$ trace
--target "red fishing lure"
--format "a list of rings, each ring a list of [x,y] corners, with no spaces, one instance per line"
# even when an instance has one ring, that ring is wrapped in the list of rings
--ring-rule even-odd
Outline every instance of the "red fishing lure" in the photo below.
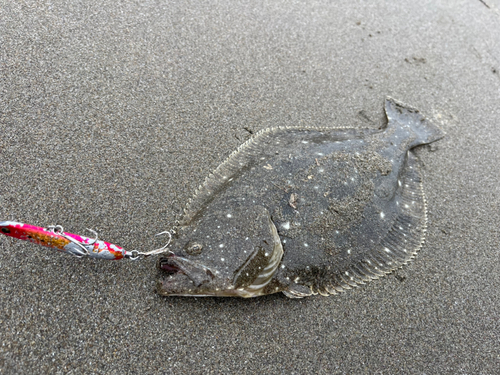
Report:
[[[47,247],[53,248],[59,251],[71,254],[79,257],[88,256],[94,258],[113,260],[117,260],[125,258],[135,259],[142,255],[146,256],[160,253],[165,251],[168,243],[160,249],[145,253],[140,252],[136,250],[131,251],[127,251],[121,247],[98,239],[94,231],[96,238],[93,239],[75,234],[64,232],[62,226],[51,226],[47,228],[38,227],[32,225],[9,221],[4,221],[0,223],[0,233],[8,236],[38,244]],[[170,232],[163,232],[159,234],[168,234],[170,237]]]

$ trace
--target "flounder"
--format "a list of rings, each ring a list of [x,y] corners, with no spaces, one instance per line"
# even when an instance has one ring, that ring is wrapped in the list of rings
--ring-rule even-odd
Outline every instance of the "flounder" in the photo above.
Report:
[[[426,229],[426,203],[417,158],[411,149],[443,138],[443,133],[414,109],[388,97],[385,102],[387,125],[382,130],[320,127],[280,127],[263,130],[243,144],[207,178],[188,205],[177,229],[170,253],[159,260],[158,293],[167,296],[228,296],[253,297],[280,292],[289,297],[299,298],[315,294],[328,295],[339,293],[385,275],[409,262],[423,245]]]

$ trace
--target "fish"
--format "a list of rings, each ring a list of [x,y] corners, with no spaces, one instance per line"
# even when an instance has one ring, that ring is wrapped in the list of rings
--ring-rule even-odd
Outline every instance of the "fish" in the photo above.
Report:
[[[175,231],[168,254],[161,256],[158,261],[157,293],[164,296],[217,296],[250,298],[281,292],[289,298],[301,298],[313,295],[335,295],[384,276],[412,260],[424,244],[427,222],[427,209],[419,162],[414,152],[414,148],[434,142],[444,137],[444,133],[417,110],[392,98],[385,98],[386,123],[378,129],[343,127],[275,127],[260,131],[234,151],[202,184],[188,203]]]

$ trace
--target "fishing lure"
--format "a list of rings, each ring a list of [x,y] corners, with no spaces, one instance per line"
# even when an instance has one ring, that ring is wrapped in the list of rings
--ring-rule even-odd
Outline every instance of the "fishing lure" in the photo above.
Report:
[[[165,252],[171,240],[171,234],[167,231],[158,234],[158,235],[167,234],[169,237],[167,244],[161,248],[147,252],[141,252],[136,250],[128,251],[117,245],[106,242],[98,239],[97,233],[93,230],[87,229],[94,234],[95,238],[91,238],[71,233],[64,232],[63,226],[58,225],[50,226],[45,228],[27,224],[9,221],[4,221],[0,223],[0,232],[5,235],[18,239],[27,241],[79,257],[83,257],[87,256],[93,258],[111,260],[117,260],[125,258],[134,260],[142,256],[147,256],[159,254]]]

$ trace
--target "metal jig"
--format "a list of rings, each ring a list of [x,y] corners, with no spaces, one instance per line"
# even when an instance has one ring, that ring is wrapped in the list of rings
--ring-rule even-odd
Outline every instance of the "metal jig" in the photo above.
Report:
[[[4,221],[0,223],[0,233],[8,236],[38,244],[43,246],[57,249],[59,251],[68,253],[80,258],[86,256],[99,259],[117,260],[125,258],[136,260],[142,256],[145,257],[171,251],[167,250],[172,238],[172,234],[167,230],[156,235],[168,234],[168,241],[163,247],[147,252],[141,252],[137,250],[128,251],[118,246],[98,239],[98,234],[94,230],[86,229],[94,234],[95,239],[70,233],[64,232],[62,225],[52,225],[44,228],[22,223],[8,221]]]

